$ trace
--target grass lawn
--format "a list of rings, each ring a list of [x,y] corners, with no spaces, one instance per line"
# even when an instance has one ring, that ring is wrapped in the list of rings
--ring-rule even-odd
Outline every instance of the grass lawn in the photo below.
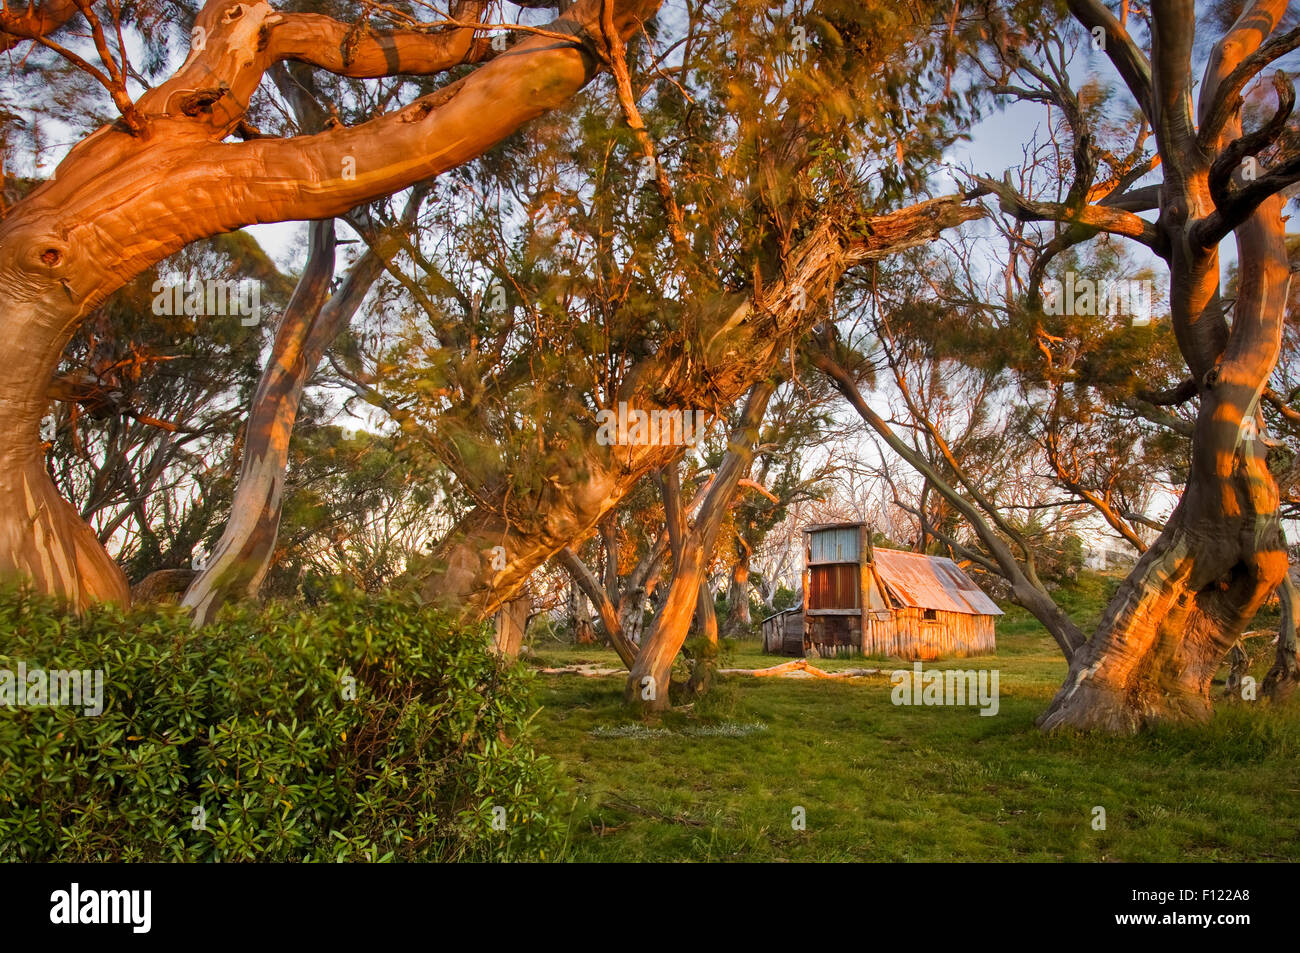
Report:
[[[813,660],[820,668],[879,667],[882,674],[840,682],[742,677],[721,678],[706,700],[643,722],[630,716],[622,705],[623,679],[539,674],[538,748],[559,763],[571,796],[569,859],[584,861],[699,860],[1066,860],[1070,861],[1299,860],[1300,851],[1300,705],[1273,711],[1267,705],[1224,700],[1209,726],[1165,728],[1132,739],[1042,735],[1033,725],[1061,682],[1066,664],[1045,630],[1016,608],[998,624],[998,655],[936,663],[935,667],[998,669],[1001,707],[995,717],[980,716],[978,708],[893,706],[888,671],[909,666],[889,659]],[[548,665],[593,662],[618,666],[612,650],[549,643],[535,645],[536,661]],[[783,660],[761,654],[758,642],[738,642],[722,658],[723,667],[759,668]],[[1062,600],[1077,620],[1091,624],[1102,602],[1104,581]],[[1257,681],[1268,668],[1272,648],[1262,638],[1251,645]],[[1105,830],[1094,830],[1094,807],[1105,808]],[[794,830],[795,808],[803,808],[807,829]]]

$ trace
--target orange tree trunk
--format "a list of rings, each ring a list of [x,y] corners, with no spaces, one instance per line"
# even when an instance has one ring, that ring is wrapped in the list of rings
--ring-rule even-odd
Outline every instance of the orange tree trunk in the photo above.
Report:
[[[751,389],[739,424],[730,437],[728,449],[701,506],[695,525],[684,534],[665,605],[657,615],[631,669],[624,696],[635,707],[649,712],[668,708],[672,664],[686,640],[698,602],[709,598],[705,575],[723,517],[740,479],[751,465],[760,424],[775,385],[763,380]],[[707,677],[697,673],[691,680],[697,685],[707,683]],[[712,629],[712,641],[716,643],[716,619]]]
[[[1218,251],[1175,249],[1171,262],[1172,304],[1180,342],[1199,390],[1200,402],[1186,489],[1166,527],[1113,597],[1092,639],[1073,656],[1065,683],[1040,722],[1044,728],[1068,727],[1127,732],[1164,719],[1206,720],[1211,714],[1210,683],[1225,656],[1287,571],[1287,557],[1280,525],[1278,488],[1265,462],[1265,448],[1257,438],[1258,400],[1279,355],[1289,277],[1279,197],[1268,198],[1237,230],[1241,267],[1239,294],[1230,335],[1216,343],[1213,327],[1218,322]]]
[[[0,430],[0,576],[25,578],[39,591],[61,596],[80,609],[95,601],[129,602],[128,580],[75,509],[59,495],[45,466],[45,448],[39,437],[40,420],[49,406],[46,391],[63,348],[39,347],[40,339],[63,339],[63,328],[74,315],[59,281],[65,274],[61,258],[51,264],[41,258],[45,251],[29,244],[26,248],[0,240],[0,306],[7,334],[0,346],[10,358],[0,364],[0,410],[5,424]],[[44,271],[48,280],[38,281],[24,273]]]
[[[1278,192],[1295,176],[1295,163],[1257,178],[1242,161],[1277,139],[1295,96],[1282,80],[1276,83],[1283,110],[1260,130],[1242,135],[1240,87],[1268,60],[1266,56],[1251,58],[1287,12],[1285,0],[1254,0],[1212,51],[1199,90],[1199,114],[1193,115],[1195,83],[1191,70],[1196,10],[1192,0],[1157,0],[1152,5],[1152,61],[1148,64],[1111,15],[1090,0],[1068,0],[1077,18],[1108,33],[1107,51],[1141,105],[1155,133],[1164,176],[1152,246],[1169,265],[1172,326],[1200,401],[1185,491],[1166,527],[1117,591],[1091,640],[1073,654],[1065,683],[1040,721],[1041,726],[1128,732],[1162,720],[1205,720],[1212,712],[1209,689],[1212,677],[1259,607],[1283,579],[1288,565],[1279,519],[1279,494],[1257,435],[1260,397],[1279,356],[1290,275]],[[1227,322],[1220,294],[1219,242],[1235,232],[1240,270],[1232,323]]]

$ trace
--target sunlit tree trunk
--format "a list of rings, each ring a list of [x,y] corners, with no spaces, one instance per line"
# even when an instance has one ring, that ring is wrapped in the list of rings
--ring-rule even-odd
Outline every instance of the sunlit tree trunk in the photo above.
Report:
[[[77,306],[69,301],[61,282],[67,278],[61,242],[6,241],[0,225],[0,310],[7,333],[0,350],[8,359],[0,364],[0,410],[5,424],[0,430],[0,576],[25,578],[39,591],[61,596],[80,609],[96,601],[129,602],[129,586],[125,576],[72,505],[59,495],[45,467],[45,446],[39,437],[40,421],[49,408],[45,390],[54,373],[66,336],[64,329],[79,317]],[[60,342],[58,347],[41,344],[50,341]],[[52,265],[45,261],[59,255]]]
[[[1131,93],[1155,137],[1162,182],[1153,188],[1125,188],[1090,203],[1097,158],[1086,129],[1074,129],[1077,179],[1065,204],[1034,202],[1017,193],[1010,180],[979,179],[1006,210],[1022,220],[1068,222],[1084,238],[1102,231],[1142,243],[1165,261],[1169,272],[1172,327],[1190,378],[1178,390],[1199,400],[1185,489],[1169,521],[1111,600],[1092,639],[1072,655],[1066,681],[1040,722],[1043,727],[1130,732],[1163,720],[1204,720],[1212,714],[1209,685],[1225,655],[1286,572],[1287,560],[1279,525],[1279,494],[1256,430],[1263,423],[1258,404],[1280,352],[1289,274],[1279,193],[1300,179],[1300,159],[1290,155],[1268,168],[1260,157],[1279,141],[1296,100],[1293,86],[1280,71],[1272,78],[1280,108],[1258,128],[1242,134],[1242,92],[1267,65],[1297,47],[1297,34],[1278,30],[1288,7],[1285,0],[1252,0],[1211,51],[1199,85],[1191,72],[1199,13],[1195,0],[1154,0],[1150,5],[1150,58],[1102,0],[1065,0],[1072,14],[1093,35]],[[1219,243],[1235,234],[1240,280],[1230,324],[1220,292]],[[1048,78],[1076,127],[1084,120]],[[1140,218],[1139,211],[1159,212],[1154,222]]]
[[[628,701],[643,710],[662,710],[668,707],[671,667],[687,638],[697,603],[707,596],[707,568],[725,512],[739,481],[752,463],[759,426],[775,386],[769,381],[761,381],[750,390],[740,422],[730,437],[728,449],[701,506],[695,524],[683,534],[671,582],[663,609],[657,616],[630,672],[625,694]],[[716,644],[716,619],[712,636]]]
[[[1165,170],[1159,228],[1168,247],[1173,327],[1200,399],[1186,488],[1164,530],[1117,591],[1091,640],[1073,657],[1065,683],[1041,721],[1042,726],[1128,732],[1162,720],[1205,720],[1211,716],[1210,684],[1225,656],[1287,571],[1287,556],[1280,527],[1279,494],[1257,432],[1262,420],[1257,404],[1279,356],[1290,276],[1280,198],[1275,194],[1260,200],[1231,145],[1241,137],[1240,101],[1207,150],[1198,145],[1191,117],[1191,51],[1195,10],[1191,1],[1155,3],[1154,123]],[[1286,9],[1285,2],[1254,2],[1213,52],[1200,93],[1202,137],[1213,132],[1220,87],[1242,59],[1261,43]],[[1225,320],[1219,292],[1218,240],[1230,226],[1235,231],[1240,267],[1238,294],[1231,326]]]

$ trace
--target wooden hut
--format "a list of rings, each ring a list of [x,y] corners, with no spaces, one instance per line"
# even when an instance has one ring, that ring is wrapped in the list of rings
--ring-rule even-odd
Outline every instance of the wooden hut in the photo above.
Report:
[[[804,656],[804,626],[801,606],[796,605],[776,613],[762,620],[761,626],[764,653],[800,656]]]
[[[995,651],[995,618],[1003,613],[951,559],[873,547],[868,523],[814,525],[805,530],[804,600],[802,606],[763,620],[764,651],[807,655],[814,649],[823,656],[857,653],[900,657],[908,660],[988,654]],[[797,645],[789,634],[802,630],[802,643]]]

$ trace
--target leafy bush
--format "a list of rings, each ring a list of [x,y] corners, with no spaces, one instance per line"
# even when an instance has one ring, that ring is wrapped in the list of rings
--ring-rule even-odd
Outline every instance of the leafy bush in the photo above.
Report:
[[[102,669],[104,709],[96,718],[77,707],[0,707],[0,859],[34,861],[434,860],[544,858],[553,855],[564,835],[550,765],[526,744],[531,678],[520,666],[506,666],[488,652],[486,629],[459,627],[445,615],[419,607],[410,595],[365,596],[338,588],[327,604],[309,611],[283,606],[229,611],[214,625],[195,632],[175,607],[97,608],[78,618],[47,601],[11,591],[0,596],[0,669]]]

